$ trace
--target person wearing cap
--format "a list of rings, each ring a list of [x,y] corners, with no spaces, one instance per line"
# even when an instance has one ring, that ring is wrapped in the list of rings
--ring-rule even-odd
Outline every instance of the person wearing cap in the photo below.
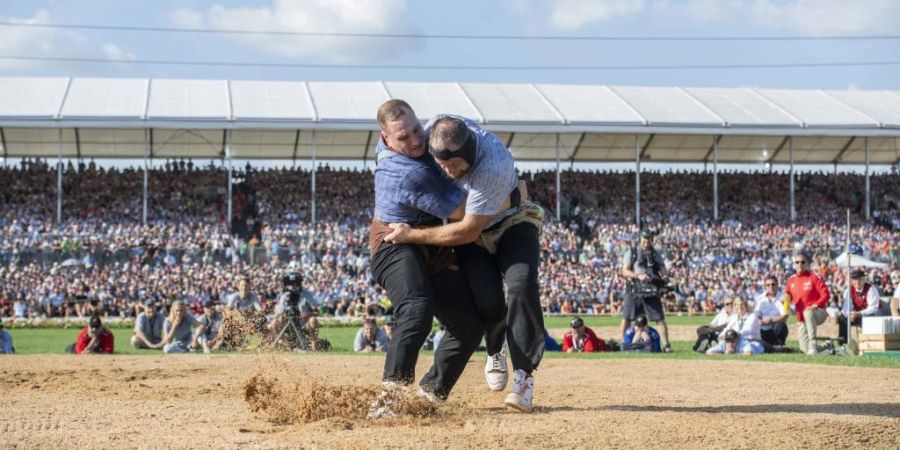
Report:
[[[13,339],[11,335],[5,328],[5,326],[2,320],[0,320],[0,354],[13,354],[14,352]]]
[[[162,349],[163,327],[165,316],[158,309],[156,301],[153,298],[149,297],[143,301],[143,311],[136,317],[134,328],[134,333],[131,339],[132,346],[138,349]]]
[[[383,330],[389,341],[393,339],[393,335],[396,324],[396,322],[393,316],[385,316]]]
[[[884,309],[881,304],[879,292],[877,287],[866,281],[866,275],[864,271],[860,269],[856,269],[851,272],[851,280],[850,287],[844,291],[844,299],[840,313],[838,317],[839,336],[843,343],[847,343],[848,339],[847,316],[849,315],[852,326],[860,326],[863,317],[883,315]]]
[[[191,346],[192,351],[201,347],[204,354],[208,354],[220,348],[223,342],[219,333],[223,320],[222,314],[216,308],[217,304],[215,300],[209,299],[203,303],[203,314],[197,319],[199,323],[194,334]]]
[[[103,326],[99,316],[94,315],[90,318],[88,326],[81,330],[72,349],[75,354],[112,354],[114,351],[114,336],[108,329]]]
[[[648,325],[647,317],[643,314],[636,316],[632,326],[625,331],[623,338],[622,351],[628,351],[662,352],[659,332],[654,328]]]
[[[442,170],[467,195],[461,219],[440,226],[417,228],[401,223],[390,224],[394,231],[384,238],[387,242],[454,246],[461,270],[465,273],[480,314],[485,319],[487,356],[484,373],[489,390],[502,391],[507,387],[509,375],[503,344],[507,343],[514,372],[512,391],[505,397],[504,404],[521,412],[531,412],[533,408],[534,374],[542,359],[545,342],[538,272],[540,255],[539,237],[545,212],[540,206],[527,201],[523,183],[519,182],[511,152],[497,136],[484,130],[472,120],[455,115],[438,115],[427,124],[429,151]]]
[[[629,248],[623,258],[622,275],[628,282],[622,312],[621,330],[623,337],[631,322],[642,310],[647,319],[655,321],[661,331],[664,344],[663,351],[671,351],[667,325],[661,300],[658,290],[654,289],[652,293],[643,291],[639,286],[647,286],[661,282],[667,275],[665,263],[661,255],[653,246],[655,233],[646,227],[640,231],[639,245],[635,248]]]
[[[825,309],[831,296],[830,291],[824,280],[810,270],[810,259],[806,253],[798,252],[792,256],[795,272],[786,282],[785,295],[789,301],[794,303],[798,322],[798,337],[800,350],[809,355],[815,355],[817,351],[815,341],[817,334],[817,327],[825,322],[828,316]]]
[[[609,351],[609,348],[603,340],[597,337],[595,332],[590,328],[585,326],[582,317],[575,316],[570,322],[571,330],[564,335],[562,345],[562,352],[570,353],[577,352],[596,352]]]

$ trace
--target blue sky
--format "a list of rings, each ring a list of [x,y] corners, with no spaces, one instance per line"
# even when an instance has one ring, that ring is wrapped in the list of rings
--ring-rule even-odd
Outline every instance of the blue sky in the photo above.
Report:
[[[2,0],[0,20],[40,23],[381,33],[556,35],[569,36],[737,36],[817,36],[898,34],[900,29],[900,2],[892,0],[592,0],[461,0],[453,2],[398,0],[164,0],[142,1],[100,0]],[[726,42],[585,42],[429,40],[331,37],[239,36],[0,27],[0,55],[57,56],[123,59],[355,64],[451,65],[528,65],[532,66],[716,64],[900,60],[900,41]],[[190,67],[9,61],[0,60],[0,76],[74,76],[304,80],[364,80],[514,82],[672,86],[748,86],[781,88],[900,89],[900,67],[797,68],[721,70],[617,71],[508,71],[315,69],[238,67]]]

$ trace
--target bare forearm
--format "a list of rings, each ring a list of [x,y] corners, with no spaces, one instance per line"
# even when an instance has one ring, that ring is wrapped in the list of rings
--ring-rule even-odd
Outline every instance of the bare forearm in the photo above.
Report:
[[[473,242],[477,239],[480,230],[473,230],[463,222],[457,222],[438,227],[417,229],[411,230],[409,234],[410,241],[423,244],[442,246],[452,246],[465,244]]]

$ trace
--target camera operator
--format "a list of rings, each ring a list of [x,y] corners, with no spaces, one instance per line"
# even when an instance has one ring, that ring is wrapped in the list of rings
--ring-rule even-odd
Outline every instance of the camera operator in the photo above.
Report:
[[[354,342],[354,352],[382,352],[386,351],[389,342],[386,334],[383,329],[378,329],[375,319],[371,318],[365,320],[363,327],[357,333]]]
[[[641,230],[639,246],[629,249],[624,256],[622,275],[628,280],[622,312],[621,332],[624,341],[625,333],[631,323],[642,310],[649,320],[654,320],[662,332],[662,336],[665,343],[662,351],[671,352],[671,347],[660,294],[660,287],[664,286],[667,274],[664,261],[662,257],[653,246],[654,232],[645,228]]]
[[[317,318],[318,311],[314,297],[310,291],[303,289],[302,284],[303,278],[298,272],[290,272],[282,278],[284,292],[279,295],[275,305],[273,318],[267,327],[270,332],[277,332],[285,325],[285,321],[289,316],[298,319],[297,325],[302,328],[300,332],[305,332],[312,345],[318,336],[319,324]]]

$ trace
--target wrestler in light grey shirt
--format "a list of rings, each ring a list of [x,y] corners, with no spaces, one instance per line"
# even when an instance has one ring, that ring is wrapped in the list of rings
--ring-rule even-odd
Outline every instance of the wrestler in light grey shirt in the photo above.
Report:
[[[501,141],[495,135],[484,130],[472,120],[457,115],[438,115],[426,124],[426,133],[430,133],[431,128],[437,120],[446,117],[452,117],[463,121],[476,140],[476,149],[474,163],[467,173],[456,181],[456,185],[467,192],[466,209],[466,215],[488,216],[497,215],[486,225],[487,229],[518,210],[518,206],[500,212],[500,208],[513,190],[517,188],[518,180],[513,158],[511,153]]]

